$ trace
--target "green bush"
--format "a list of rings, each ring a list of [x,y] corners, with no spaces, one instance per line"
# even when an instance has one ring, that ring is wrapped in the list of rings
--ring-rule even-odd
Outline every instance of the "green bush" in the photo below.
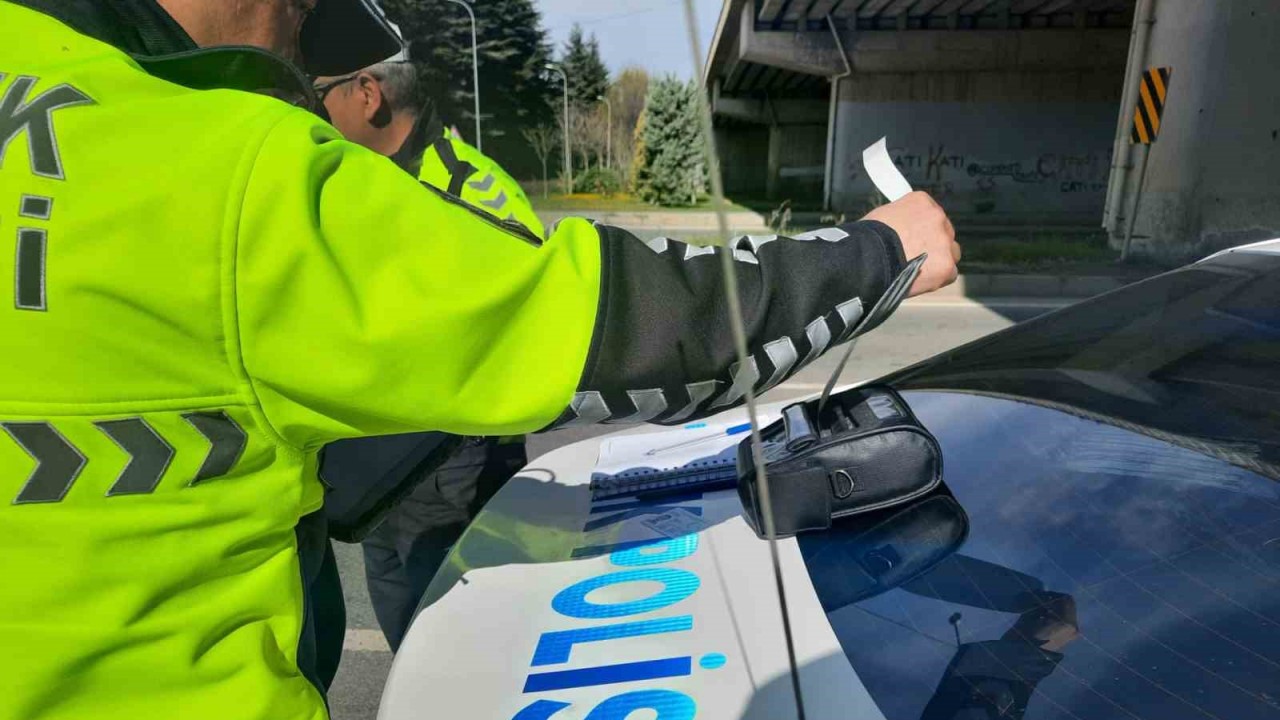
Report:
[[[574,192],[610,196],[620,193],[623,188],[623,180],[621,174],[616,170],[599,167],[592,167],[574,177]]]

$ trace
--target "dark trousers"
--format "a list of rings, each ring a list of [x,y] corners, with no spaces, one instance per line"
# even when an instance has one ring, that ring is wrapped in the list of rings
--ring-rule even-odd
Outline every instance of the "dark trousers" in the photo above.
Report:
[[[459,450],[448,462],[425,479],[362,543],[368,588],[377,620],[392,650],[398,650],[421,598],[451,548],[483,506],[527,461],[524,443],[484,439]]]
[[[326,690],[330,687],[338,671],[345,639],[346,618],[345,603],[337,564],[331,542],[327,542],[323,561],[317,578],[310,592],[313,603],[317,652],[316,674]]]
[[[300,671],[325,695],[335,678],[343,651],[346,619],[344,598],[336,560],[328,533],[327,519],[322,511],[301,518],[295,530],[300,568],[305,594],[303,625],[299,638],[297,660]]]

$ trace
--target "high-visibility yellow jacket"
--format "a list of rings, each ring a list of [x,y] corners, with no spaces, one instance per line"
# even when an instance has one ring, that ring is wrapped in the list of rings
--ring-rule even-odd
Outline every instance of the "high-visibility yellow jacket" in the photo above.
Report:
[[[0,720],[266,718],[288,720],[325,717],[324,699],[299,666],[307,626],[296,525],[322,503],[315,450],[342,437],[432,430],[479,435],[518,434],[546,427],[591,422],[679,422],[737,403],[746,384],[774,385],[852,330],[861,306],[876,301],[904,262],[891,229],[864,222],[798,238],[745,238],[734,245],[753,355],[748,367],[735,366],[716,252],[661,239],[643,243],[622,231],[581,220],[563,221],[544,241],[424,187],[388,160],[350,143],[309,111],[258,93],[265,78],[294,72],[283,60],[234,84],[231,77],[267,56],[232,50],[225,90],[209,77],[210,65],[227,52],[140,60],[80,29],[90,16],[138,6],[159,14],[152,0],[0,0],[0,287],[0,379]],[[133,26],[111,42],[156,36]]]
[[[522,188],[498,163],[446,130],[443,135],[428,146],[423,154],[419,177],[421,181],[457,196],[472,205],[501,219],[520,223],[538,237],[545,236],[545,230],[532,205]]]

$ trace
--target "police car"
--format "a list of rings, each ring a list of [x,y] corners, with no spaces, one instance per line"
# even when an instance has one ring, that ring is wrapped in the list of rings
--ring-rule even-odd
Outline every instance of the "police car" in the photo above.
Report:
[[[779,540],[780,567],[804,717],[885,720],[1037,719],[1248,720],[1280,717],[1280,240],[1234,250],[987,337],[885,378],[941,444],[944,486],[912,503],[835,522],[829,530]],[[391,672],[379,716],[385,720],[436,717],[512,720],[670,720],[799,717],[770,547],[745,524],[737,493],[718,483],[746,422],[741,411],[681,429],[646,428],[563,448],[536,460],[491,501],[436,577]],[[658,488],[673,468],[703,472],[708,483]],[[770,406],[762,421],[776,418],[782,407]]]

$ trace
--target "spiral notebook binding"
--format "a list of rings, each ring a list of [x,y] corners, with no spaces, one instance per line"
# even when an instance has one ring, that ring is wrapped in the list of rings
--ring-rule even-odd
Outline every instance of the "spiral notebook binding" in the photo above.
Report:
[[[679,468],[659,469],[649,467],[628,469],[616,474],[593,478],[590,484],[593,500],[601,500],[634,495],[653,495],[700,490],[714,490],[735,487],[737,482],[736,462],[733,456],[695,461]]]

